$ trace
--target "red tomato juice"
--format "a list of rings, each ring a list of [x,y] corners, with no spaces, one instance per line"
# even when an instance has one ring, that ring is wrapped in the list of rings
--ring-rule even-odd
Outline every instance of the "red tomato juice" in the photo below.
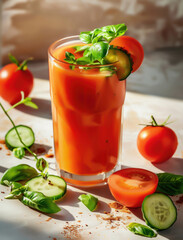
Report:
[[[70,69],[69,63],[64,63],[65,52],[68,51],[79,57],[80,53],[75,54],[72,46],[79,45],[78,43],[68,45],[63,45],[53,50],[52,54],[52,58],[49,62],[50,82],[50,87],[52,102],[52,111],[54,135],[55,154],[58,168],[66,172],[81,176],[96,175],[105,172],[109,172],[116,166],[119,156],[119,150],[121,146],[122,108],[125,99],[126,85],[126,81],[119,81],[116,74],[111,74],[107,71],[100,71],[100,67],[86,70],[76,66],[75,69]],[[66,179],[69,182],[76,185],[90,185],[89,181],[83,182],[78,180]],[[93,181],[94,185],[98,181]]]

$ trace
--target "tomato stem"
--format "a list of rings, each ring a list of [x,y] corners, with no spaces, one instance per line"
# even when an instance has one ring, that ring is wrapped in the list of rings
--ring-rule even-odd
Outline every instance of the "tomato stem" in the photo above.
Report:
[[[158,126],[158,125],[154,117],[152,116],[154,115],[151,115],[152,123],[153,126]]]
[[[33,58],[31,57],[25,60],[20,64],[18,60],[10,53],[9,54],[9,58],[11,62],[17,65],[17,70],[20,70],[25,71],[27,68],[27,62],[31,60],[33,60]]]

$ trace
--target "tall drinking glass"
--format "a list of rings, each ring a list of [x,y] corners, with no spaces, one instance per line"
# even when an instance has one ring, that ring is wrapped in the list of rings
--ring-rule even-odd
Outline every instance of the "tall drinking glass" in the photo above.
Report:
[[[62,60],[66,50],[70,47],[82,44],[80,43],[78,35],[61,39],[51,45],[48,52],[49,58],[49,67],[50,87],[52,107],[53,128],[54,134],[54,143],[57,171],[66,181],[72,185],[79,186],[85,186],[100,185],[106,183],[109,175],[119,169],[119,158],[122,145],[121,139],[122,137],[122,110],[125,98],[126,86],[126,80],[120,82],[115,72],[108,71],[106,67],[110,65],[90,66],[75,66]]]

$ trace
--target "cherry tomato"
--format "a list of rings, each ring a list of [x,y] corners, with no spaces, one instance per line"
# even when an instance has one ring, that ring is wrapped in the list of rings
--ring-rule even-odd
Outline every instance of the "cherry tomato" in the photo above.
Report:
[[[139,151],[143,157],[150,161],[154,163],[158,163],[163,162],[171,158],[175,152],[177,148],[178,142],[177,137],[174,131],[168,127],[164,126],[147,126],[142,129],[138,135],[137,140],[137,146]]]
[[[148,170],[136,168],[126,168],[128,169],[123,169],[118,171],[114,173],[108,178],[108,182],[109,188],[111,192],[115,199],[125,206],[134,208],[139,207],[140,207],[145,197],[150,194],[154,193],[157,187],[158,183],[158,179],[157,175],[152,172],[148,171]]]
[[[140,66],[142,62],[144,57],[144,53],[142,45],[134,38],[129,36],[120,36],[111,41],[110,45],[118,46],[123,48],[130,54],[133,61],[133,67],[132,65],[133,71],[131,72],[135,72]]]
[[[33,76],[31,72],[27,69],[23,70],[18,70],[18,67],[14,62],[3,67],[0,71],[0,95],[4,100],[8,101],[12,105],[21,100],[21,93],[19,92],[23,91],[24,92],[24,96],[27,97],[30,93],[33,87]]]

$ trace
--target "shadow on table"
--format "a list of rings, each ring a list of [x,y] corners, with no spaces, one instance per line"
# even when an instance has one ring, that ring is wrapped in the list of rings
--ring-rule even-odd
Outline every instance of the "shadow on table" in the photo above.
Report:
[[[157,164],[154,163],[153,165],[157,168],[163,170],[165,172],[170,172],[175,174],[179,174],[182,175],[183,171],[183,158],[176,158],[174,157],[165,162]]]
[[[78,208],[81,202],[78,199],[78,198],[81,194],[85,194],[90,193],[92,194],[89,189],[88,188],[86,192],[86,189],[82,192],[81,188],[78,192],[76,187],[74,190],[67,189],[67,193],[65,199],[64,201],[64,199],[60,201],[61,205],[61,209],[64,206],[73,206],[79,209],[79,208]],[[104,211],[109,212],[111,211],[111,209],[108,205],[108,204],[103,201],[100,200],[97,209],[93,212],[98,213],[104,213]],[[94,193],[96,194],[93,195],[97,197],[98,194]],[[79,211],[81,210],[77,210]],[[58,203],[59,205],[59,202]]]
[[[19,240],[23,239],[30,240],[35,239],[44,240],[48,238],[43,231],[38,231],[40,230],[25,226],[25,223],[16,222],[18,223],[13,222],[0,220],[0,231],[1,235],[0,239],[5,240]]]
[[[4,173],[8,168],[1,166],[0,167],[0,172]]]
[[[49,152],[50,149],[52,149],[52,146],[44,144],[34,143],[32,147],[31,148],[32,151],[38,155],[38,156],[43,155]],[[28,153],[27,155],[29,155]]]
[[[51,110],[51,101],[49,100],[36,98],[32,98],[32,100],[38,107],[38,109],[34,109],[26,106],[25,105],[21,105],[16,108],[18,110],[31,115],[37,116],[42,118],[51,119],[52,119]]]
[[[66,222],[66,221],[70,222],[68,221],[74,221],[76,220],[72,214],[67,210],[64,208],[63,209],[63,205],[60,205],[61,211],[59,214],[52,214],[48,215],[50,214],[44,214],[48,216],[48,217],[52,217],[51,218]],[[58,202],[57,203],[58,205]]]

